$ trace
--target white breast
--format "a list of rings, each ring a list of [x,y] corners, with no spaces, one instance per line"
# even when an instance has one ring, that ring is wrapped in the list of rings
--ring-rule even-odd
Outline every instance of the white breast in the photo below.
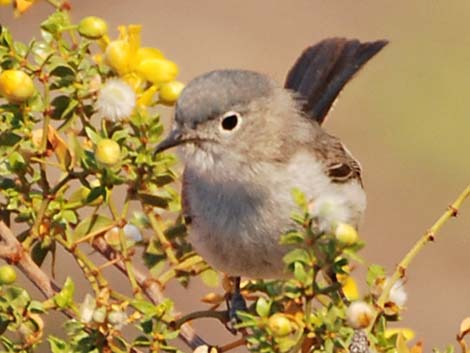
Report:
[[[203,158],[205,165],[201,168],[197,156],[188,162],[185,172],[185,196],[192,222],[190,230],[190,240],[198,252],[214,267],[233,275],[268,278],[282,276],[283,270],[282,256],[289,250],[279,244],[280,234],[293,227],[290,216],[295,207],[292,197],[292,189],[297,188],[304,192],[311,202],[311,212],[319,217],[321,229],[327,231],[334,222],[344,222],[357,226],[366,206],[365,194],[359,182],[355,181],[344,184],[331,183],[329,179],[324,173],[322,167],[308,151],[297,152],[287,165],[260,163],[254,166],[236,168],[216,161]]]

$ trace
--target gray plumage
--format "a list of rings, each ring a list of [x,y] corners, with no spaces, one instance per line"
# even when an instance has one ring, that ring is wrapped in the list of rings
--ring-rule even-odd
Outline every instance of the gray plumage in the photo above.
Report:
[[[223,70],[210,72],[191,81],[183,91],[177,103],[174,128],[170,136],[157,147],[157,152],[181,143],[184,155],[185,169],[183,177],[183,209],[190,221],[190,239],[196,250],[213,266],[232,275],[241,275],[258,278],[281,277],[283,273],[282,257],[289,249],[279,244],[279,235],[295,226],[289,217],[296,206],[292,198],[292,189],[301,189],[310,201],[310,211],[317,217],[321,231],[329,231],[340,221],[357,227],[365,209],[366,201],[360,177],[360,166],[338,139],[326,133],[319,125],[324,119],[310,113],[315,103],[295,89],[305,86],[301,78],[302,67],[311,73],[315,55],[310,55],[308,60],[299,60],[294,67],[295,77],[290,80],[290,89],[285,89],[266,76],[255,72],[240,70]],[[319,75],[319,79],[334,82],[350,77],[359,69],[350,70],[350,63],[343,60],[344,71],[339,65],[328,75]],[[331,55],[331,61],[343,52],[342,48],[350,48],[341,40],[334,39],[326,43],[330,50],[320,51],[324,61]],[[330,106],[339,91],[323,97],[322,107]],[[325,86],[324,82],[311,87]],[[360,67],[365,62],[362,54]]]

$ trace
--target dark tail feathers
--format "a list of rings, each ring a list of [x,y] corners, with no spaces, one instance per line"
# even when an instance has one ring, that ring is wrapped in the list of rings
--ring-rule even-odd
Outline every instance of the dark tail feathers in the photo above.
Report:
[[[383,48],[389,42],[384,40],[362,43],[357,40],[350,40],[343,38],[330,38],[322,41],[306,49],[298,59],[287,75],[285,84],[285,88],[292,90],[300,94],[301,97],[306,100],[303,109],[306,114],[320,123],[322,123],[335,100],[344,86],[362,66]]]

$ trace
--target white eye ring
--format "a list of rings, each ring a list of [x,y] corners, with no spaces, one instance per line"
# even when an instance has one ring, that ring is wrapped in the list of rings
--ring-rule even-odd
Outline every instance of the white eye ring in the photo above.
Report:
[[[240,114],[237,112],[233,111],[229,111],[224,114],[220,120],[220,124],[219,126],[220,130],[224,133],[231,133],[237,130],[240,126],[242,122],[242,118]]]

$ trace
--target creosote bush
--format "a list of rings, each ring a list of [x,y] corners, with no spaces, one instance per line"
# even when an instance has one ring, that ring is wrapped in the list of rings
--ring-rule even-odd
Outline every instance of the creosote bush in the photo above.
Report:
[[[56,0],[47,0],[54,10],[41,24],[40,38],[24,43],[16,41],[5,26],[0,29],[0,258],[9,264],[0,265],[0,345],[5,352],[30,352],[46,342],[52,352],[173,352],[182,350],[175,343],[178,337],[186,343],[186,351],[221,352],[244,345],[253,352],[422,352],[422,342],[412,344],[413,330],[406,328],[390,328],[388,323],[399,321],[406,304],[403,277],[410,262],[470,195],[469,186],[405,257],[390,277],[380,265],[370,265],[367,274],[367,292],[361,295],[353,275],[354,267],[365,265],[358,253],[363,245],[354,227],[340,223],[328,233],[320,233],[309,210],[312,206],[299,190],[292,190],[297,206],[291,217],[298,227],[281,236],[281,242],[291,249],[284,259],[288,276],[285,280],[252,280],[242,282],[242,293],[249,302],[249,310],[238,313],[239,323],[230,324],[226,310],[217,309],[229,297],[233,284],[226,277],[221,281],[227,293],[209,292],[201,300],[209,305],[208,310],[177,314],[172,299],[165,296],[164,289],[169,282],[177,281],[185,287],[196,276],[210,287],[217,287],[220,276],[195,253],[186,239],[186,229],[180,213],[180,197],[172,184],[179,178],[173,169],[177,160],[169,153],[153,155],[153,149],[163,136],[158,107],[174,104],[184,86],[177,78],[178,66],[157,49],[143,46],[140,39],[141,27],[137,25],[121,26],[117,37],[112,36],[104,19],[92,16],[81,19],[77,24],[71,21],[71,4]],[[204,342],[205,332],[196,333],[188,323],[202,317],[215,318],[239,335],[233,342],[216,347]],[[69,253],[82,271],[67,278],[64,283],[56,283],[54,273],[61,270],[54,256],[59,248]],[[124,295],[124,285],[117,287],[110,284],[103,270],[112,266],[120,270],[133,294]],[[48,334],[48,312],[63,313],[63,334],[59,337]],[[44,295],[35,299],[15,281],[19,269]],[[75,276],[81,275],[90,283],[90,292],[80,299],[75,293]],[[469,318],[462,322],[457,338],[463,352],[468,352],[465,340],[470,328]],[[17,14],[30,9],[34,1],[16,1]],[[89,255],[91,248],[106,260],[99,265]],[[52,269],[43,268],[46,258],[52,258]]]

